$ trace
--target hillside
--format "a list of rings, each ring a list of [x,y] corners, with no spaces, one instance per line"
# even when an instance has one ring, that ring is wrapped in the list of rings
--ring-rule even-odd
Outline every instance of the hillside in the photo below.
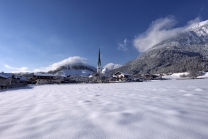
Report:
[[[110,70],[116,69],[122,66],[123,65],[117,64],[110,63],[106,64],[103,68],[103,69],[107,68],[105,69]]]
[[[51,73],[54,74],[60,72],[61,72],[67,76],[70,75],[89,75],[96,71],[97,70],[93,67],[88,65],[85,65],[81,64],[83,65],[77,64],[70,66],[65,65],[67,66],[62,66],[58,68],[57,69],[57,70],[50,71],[47,73]]]
[[[179,72],[183,72],[195,69],[198,70],[203,70],[208,71],[208,19],[207,21],[201,22],[188,27],[181,33],[178,35],[174,37],[161,42],[158,44],[154,46],[145,53],[142,54],[142,55],[135,59],[126,63],[126,64],[119,68],[111,71],[112,73],[116,71],[120,71],[127,72],[134,74],[151,73],[160,73]]]

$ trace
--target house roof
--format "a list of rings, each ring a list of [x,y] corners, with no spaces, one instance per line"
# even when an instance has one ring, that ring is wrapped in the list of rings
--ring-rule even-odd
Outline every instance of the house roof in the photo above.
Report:
[[[0,73],[0,77],[2,78],[6,78],[4,79],[8,78],[8,77]]]
[[[21,81],[28,81],[28,80],[25,76],[21,76],[19,77]]]
[[[132,74],[127,73],[118,71],[118,73],[117,71],[114,75],[120,74],[132,76]]]
[[[2,75],[6,77],[7,78],[13,78],[11,77],[15,74],[9,73],[0,73]]]

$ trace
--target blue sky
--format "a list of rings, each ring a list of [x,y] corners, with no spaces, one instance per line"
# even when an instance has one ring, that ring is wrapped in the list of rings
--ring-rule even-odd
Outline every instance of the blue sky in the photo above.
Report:
[[[32,71],[50,66],[56,63],[67,59],[73,61],[74,58],[88,63],[89,65],[96,66],[99,46],[101,50],[102,67],[108,63],[123,64],[137,57],[142,53],[146,51],[153,43],[148,44],[149,40],[154,40],[158,33],[152,32],[160,25],[159,29],[168,31],[176,32],[182,28],[193,22],[203,21],[208,19],[208,1],[204,0],[153,0],[151,1],[145,0],[73,0],[0,0],[0,71],[8,72],[21,71]],[[163,38],[164,34],[161,34],[159,40]],[[146,46],[140,46],[145,44]]]

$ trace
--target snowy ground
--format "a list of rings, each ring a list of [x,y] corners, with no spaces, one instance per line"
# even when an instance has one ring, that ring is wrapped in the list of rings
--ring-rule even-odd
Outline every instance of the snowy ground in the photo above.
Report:
[[[15,90],[9,90],[0,92],[0,139],[7,139],[45,138],[88,139],[149,139],[208,139],[208,79],[197,79],[195,80],[173,80],[132,83],[97,84],[78,84],[56,85],[31,86]]]

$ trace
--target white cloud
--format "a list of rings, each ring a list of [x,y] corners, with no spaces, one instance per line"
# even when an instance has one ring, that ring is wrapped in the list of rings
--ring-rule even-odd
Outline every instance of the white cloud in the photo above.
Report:
[[[27,67],[15,68],[10,66],[6,64],[4,66],[9,69],[13,71],[11,72],[28,72],[28,68]]]
[[[133,44],[138,50],[140,52],[144,52],[151,48],[152,47],[160,42],[175,36],[183,31],[189,26],[196,23],[200,22],[200,18],[198,16],[196,19],[192,20],[187,23],[187,26],[174,28],[173,29],[174,25],[178,22],[172,17],[168,17],[166,18],[162,18],[158,19],[151,24],[149,28],[146,32],[141,34],[134,39]]]
[[[127,46],[126,48],[128,40],[126,39],[125,39],[122,44],[118,44],[118,50],[127,51],[128,51],[128,50]]]
[[[73,56],[75,57],[70,57],[59,62],[57,62],[53,64],[48,66],[49,67],[44,67],[37,69],[34,70],[34,72],[47,72],[51,70],[55,70],[60,67],[62,66],[69,65],[69,66],[77,64],[84,65],[88,64],[87,63],[87,59],[77,56]]]

